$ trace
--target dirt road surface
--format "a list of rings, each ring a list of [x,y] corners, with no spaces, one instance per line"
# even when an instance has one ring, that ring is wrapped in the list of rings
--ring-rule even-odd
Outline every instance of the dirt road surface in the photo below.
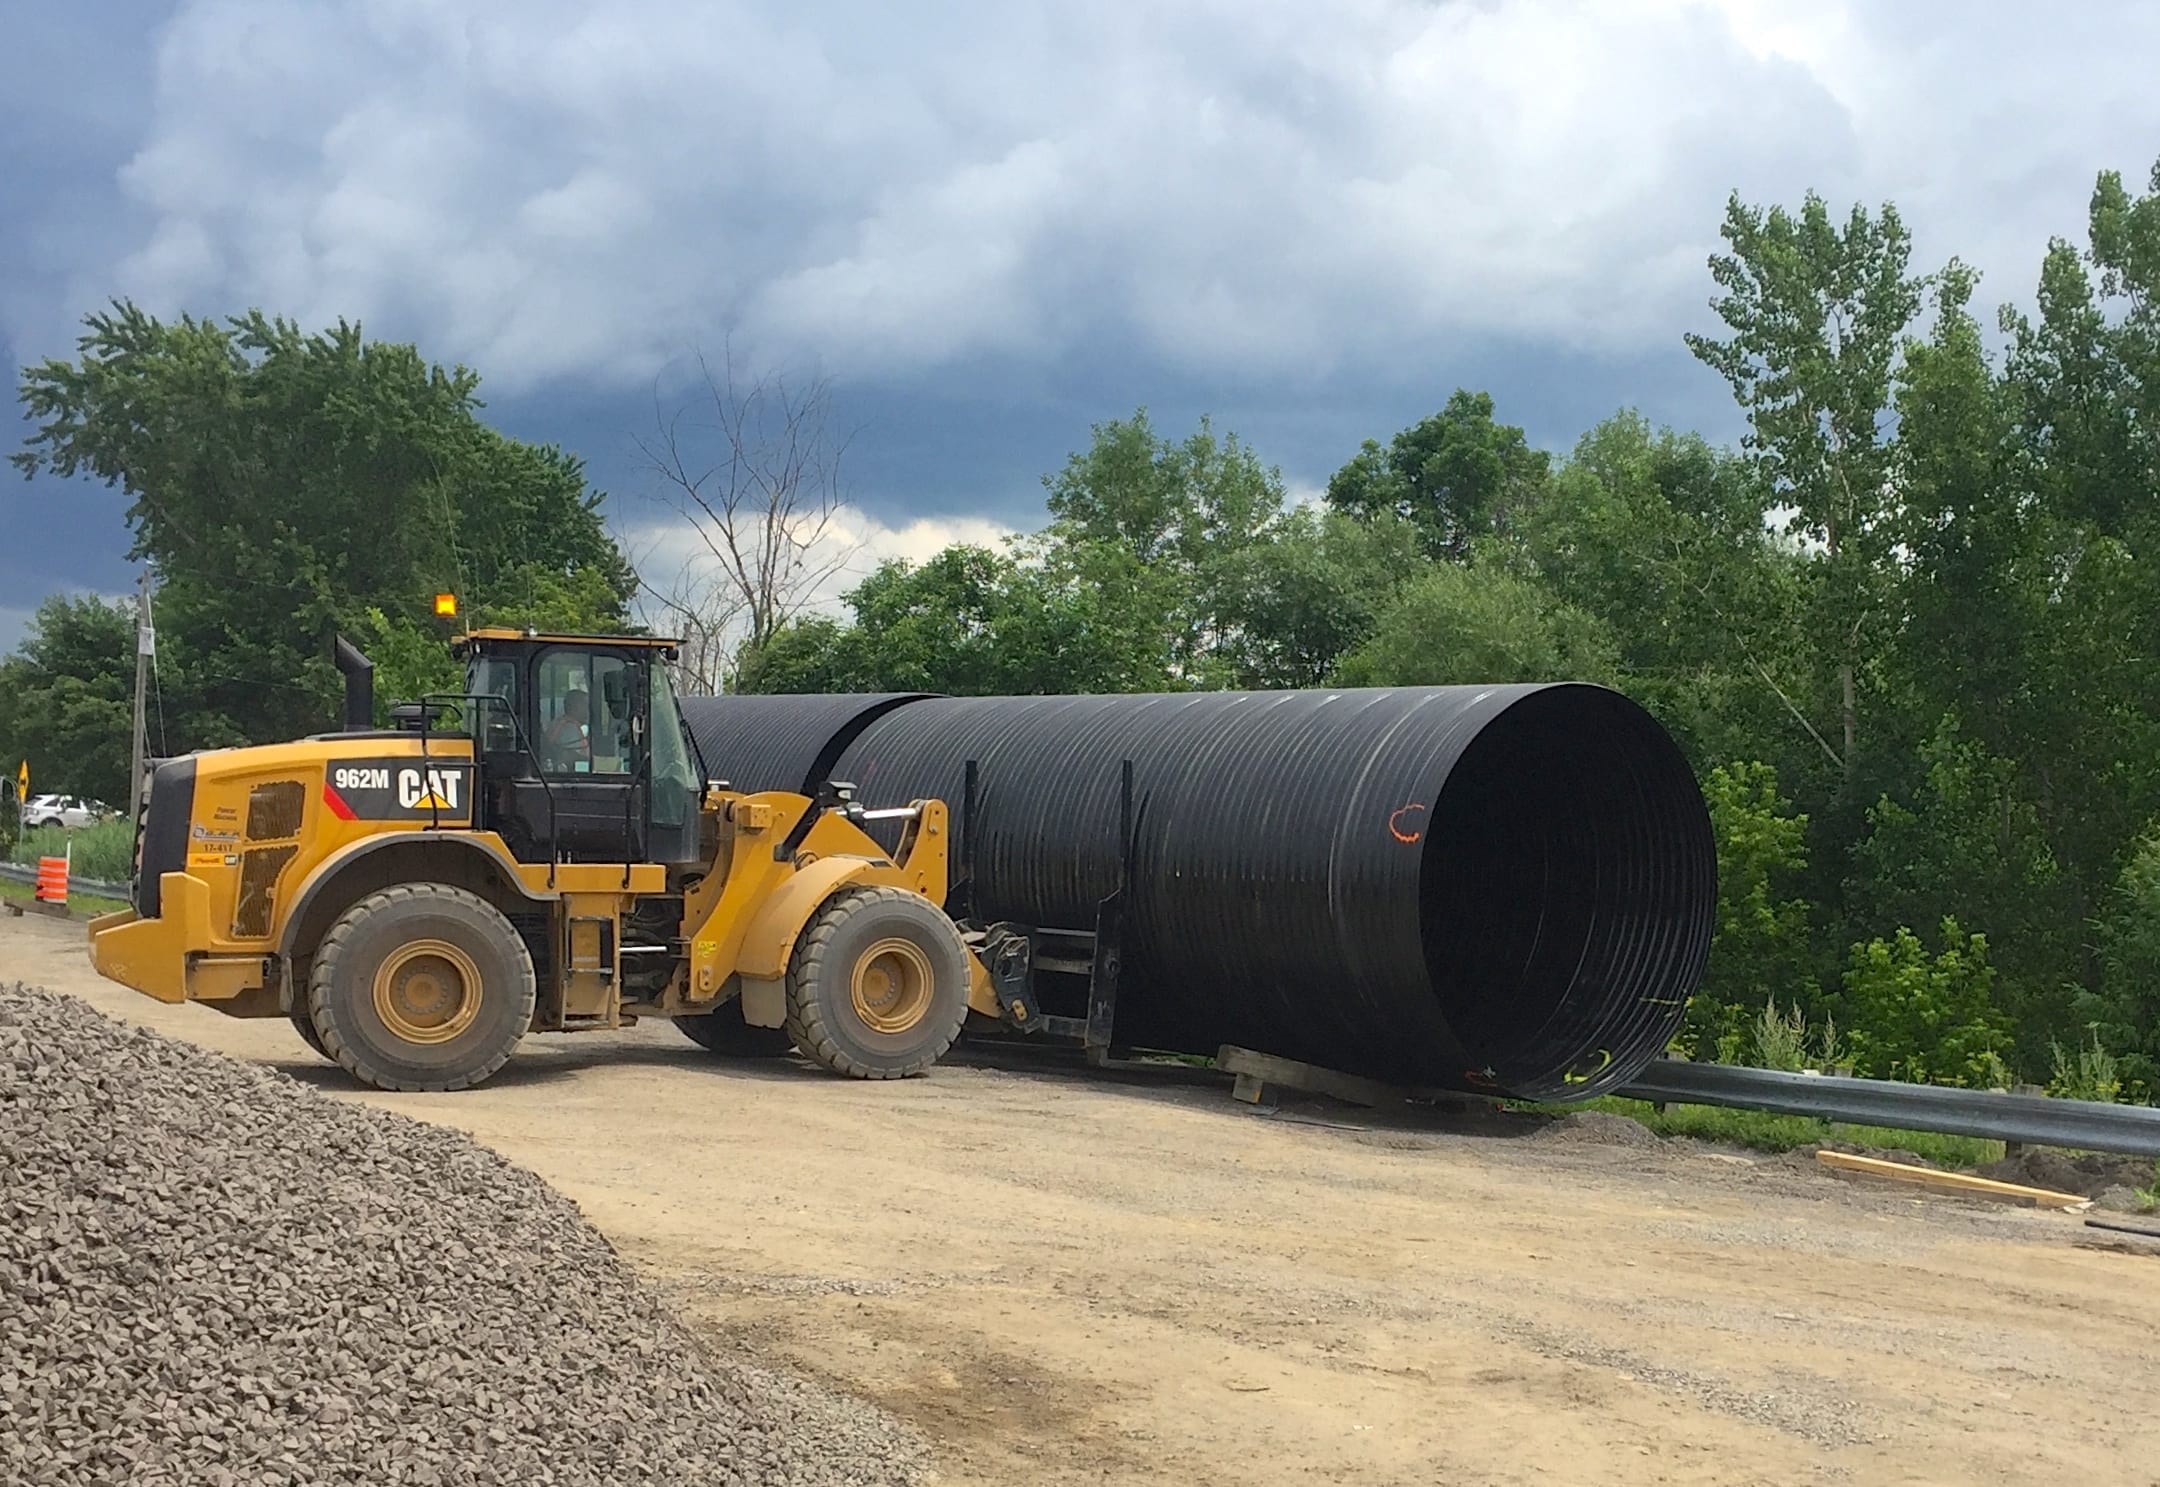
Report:
[[[81,995],[108,1013],[284,1070],[325,1090],[466,1130],[563,1190],[640,1270],[713,1334],[879,1401],[936,1440],[943,1481],[968,1484],[1193,1483],[1491,1484],[2160,1483],[2160,1259],[2078,1248],[2078,1219],[1858,1186],[1797,1160],[1624,1144],[1461,1117],[1390,1126],[1317,1102],[1256,1113],[1197,1077],[1130,1078],[978,1060],[897,1085],[844,1082],[801,1067],[725,1065],[658,1022],[619,1034],[534,1039],[483,1089],[444,1097],[359,1094],[285,1026],[157,1005],[92,974],[77,925],[0,916],[0,976]]]

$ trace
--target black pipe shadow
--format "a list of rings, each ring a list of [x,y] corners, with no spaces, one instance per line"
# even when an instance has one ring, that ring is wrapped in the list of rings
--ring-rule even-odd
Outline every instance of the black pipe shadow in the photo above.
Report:
[[[1261,1105],[1249,1105],[1232,1100],[1230,1073],[1171,1056],[1146,1056],[1093,1064],[1076,1048],[976,1038],[959,1042],[927,1077],[935,1081],[939,1070],[968,1070],[1053,1085],[1112,1091],[1123,1097],[1254,1118],[1349,1131],[1512,1139],[1531,1135],[1551,1124],[1552,1117],[1467,1097],[1459,1106],[1411,1099],[1394,1106],[1366,1107],[1272,1085]],[[680,1048],[663,1041],[602,1036],[593,1039],[560,1037],[522,1048],[482,1088],[528,1088],[556,1084],[605,1065],[666,1068],[716,1083],[798,1084],[832,1080],[835,1076],[798,1055],[752,1059],[718,1056],[684,1040]],[[359,1088],[344,1069],[297,1050],[294,1055],[264,1061],[267,1065],[311,1087],[333,1094]],[[458,1091],[439,1098],[462,1098]]]

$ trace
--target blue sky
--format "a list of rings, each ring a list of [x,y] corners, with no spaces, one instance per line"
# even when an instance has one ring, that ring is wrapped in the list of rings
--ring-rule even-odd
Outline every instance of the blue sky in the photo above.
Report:
[[[1537,442],[1556,448],[1620,405],[1725,439],[1738,431],[1724,388],[1681,347],[1684,330],[1710,328],[1706,271],[1725,197],[1897,201],[1929,267],[1954,253],[1983,269],[1982,301],[2025,300],[2049,235],[2078,237],[2094,172],[2114,167],[2142,182],[2160,149],[2160,8],[2095,1],[2075,7],[1813,0],[1160,0],[1090,5],[498,0],[76,0],[0,9],[0,351],[12,364],[67,351],[81,314],[120,294],[159,312],[229,313],[255,304],[314,324],[344,316],[482,372],[492,420],[584,453],[631,547],[665,562],[684,545],[633,444],[692,353],[729,343],[749,366],[828,376],[854,440],[847,479],[857,565],[1039,520],[1039,477],[1085,440],[1088,425],[1144,404],[1173,432],[1209,411],[1310,490],[1354,450],[1437,407],[1456,384],[1486,387]],[[119,592],[130,584],[123,497],[89,485],[8,476],[0,490],[0,649],[54,588]]]

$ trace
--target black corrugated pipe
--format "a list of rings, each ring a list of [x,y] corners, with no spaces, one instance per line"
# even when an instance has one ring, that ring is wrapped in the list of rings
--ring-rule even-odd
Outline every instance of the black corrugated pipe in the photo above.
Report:
[[[374,729],[373,692],[373,662],[341,634],[334,637],[334,663],[345,679],[344,726],[345,731],[368,731]]]
[[[871,723],[897,706],[926,697],[921,693],[886,694],[737,695],[720,698],[683,698],[680,703],[703,763],[717,779],[745,791],[776,790],[807,794],[824,781],[845,777],[834,772],[843,752]]]
[[[1666,1046],[1702,973],[1714,916],[1715,856],[1704,803],[1686,761],[1665,731],[1631,700],[1599,686],[1549,685],[1091,697],[886,699],[827,773],[854,781],[868,804],[937,796],[959,807],[966,760],[980,760],[974,899],[979,918],[1084,930],[1118,877],[1119,762],[1135,761],[1137,838],[1115,1033],[1121,1044],[1209,1054],[1225,1042],[1371,1077],[1540,1098],[1582,1099],[1621,1086]],[[779,788],[804,755],[792,728],[775,728],[770,766],[749,713],[728,714],[754,702],[765,719],[861,718],[836,698],[686,700],[699,736],[730,729],[736,756],[713,766],[749,788]]]

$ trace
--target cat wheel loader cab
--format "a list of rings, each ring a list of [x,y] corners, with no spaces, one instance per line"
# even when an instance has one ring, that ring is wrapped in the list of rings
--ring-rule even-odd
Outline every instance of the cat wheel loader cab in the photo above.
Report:
[[[235,1017],[288,1017],[307,1044],[379,1089],[444,1090],[473,1086],[500,1068],[525,1032],[612,1028],[663,1015],[712,1051],[751,1056],[796,1050],[841,1075],[885,1079],[923,1072],[952,1044],[970,1008],[999,1016],[999,1001],[942,905],[947,890],[948,816],[939,800],[866,813],[842,784],[807,795],[736,792],[710,776],[678,711],[667,673],[673,641],[480,629],[461,638],[464,689],[392,708],[393,729],[374,729],[371,667],[356,649],[338,644],[348,692],[345,730],[284,744],[203,752],[156,766],[137,842],[134,907],[90,923],[93,960],[101,973],[163,1002],[201,1001]],[[903,823],[890,853],[865,829],[873,816]]]

